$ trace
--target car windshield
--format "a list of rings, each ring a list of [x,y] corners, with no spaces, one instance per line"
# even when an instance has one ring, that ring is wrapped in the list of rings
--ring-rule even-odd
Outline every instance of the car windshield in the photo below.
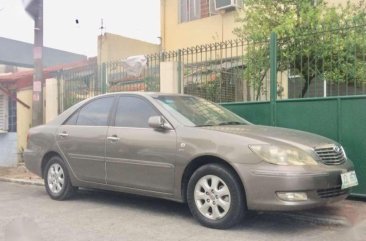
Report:
[[[221,106],[201,98],[196,97],[192,96],[159,96],[154,98],[166,109],[179,121],[183,124],[189,126],[207,126],[230,125],[242,125],[249,124],[249,122],[233,113]]]

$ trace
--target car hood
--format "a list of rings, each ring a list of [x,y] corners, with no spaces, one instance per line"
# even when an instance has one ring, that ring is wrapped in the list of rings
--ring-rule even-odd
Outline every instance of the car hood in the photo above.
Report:
[[[233,126],[215,126],[203,127],[206,129],[237,135],[245,137],[256,140],[262,143],[275,144],[287,144],[298,147],[303,148],[307,147],[312,149],[319,146],[330,144],[337,144],[333,140],[314,134],[297,130],[275,127],[256,125],[237,125]]]

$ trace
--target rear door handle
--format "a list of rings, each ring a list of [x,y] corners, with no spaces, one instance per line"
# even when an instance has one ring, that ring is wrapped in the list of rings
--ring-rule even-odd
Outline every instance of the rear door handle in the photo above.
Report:
[[[110,140],[112,142],[116,142],[120,140],[120,138],[115,135],[107,137],[107,140]]]
[[[64,131],[60,133],[57,134],[62,137],[66,137],[70,135],[66,132]]]

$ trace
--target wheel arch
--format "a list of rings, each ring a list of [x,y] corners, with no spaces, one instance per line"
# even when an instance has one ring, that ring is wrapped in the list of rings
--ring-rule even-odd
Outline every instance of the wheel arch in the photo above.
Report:
[[[241,187],[243,192],[245,202],[246,200],[246,194],[244,184],[238,173],[235,169],[230,163],[223,159],[219,157],[212,155],[204,155],[195,158],[189,162],[184,171],[182,176],[181,187],[181,193],[183,202],[187,202],[187,193],[188,183],[191,177],[196,170],[201,167],[208,164],[212,164],[215,163],[223,165],[230,169],[235,175],[240,184]]]
[[[44,177],[44,174],[45,168],[48,162],[51,158],[51,157],[56,156],[60,157],[61,158],[62,158],[60,154],[58,152],[54,151],[50,151],[48,152],[43,156],[41,164],[41,169],[42,177]]]

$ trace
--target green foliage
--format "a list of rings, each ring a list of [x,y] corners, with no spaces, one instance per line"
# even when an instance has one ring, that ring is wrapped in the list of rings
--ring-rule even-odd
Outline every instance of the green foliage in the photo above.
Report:
[[[298,75],[306,80],[300,98],[304,96],[311,81],[315,79],[323,79],[335,83],[353,83],[355,86],[366,81],[365,77],[366,69],[366,5],[364,1],[335,6],[329,5],[322,0],[246,0],[243,8],[237,19],[240,24],[234,31],[237,36],[245,39],[250,43],[258,43],[267,42],[267,44],[258,44],[253,47],[249,46],[245,57],[246,63],[245,77],[256,87],[261,86],[269,66],[268,38],[272,31],[278,34],[278,71],[290,71],[290,75]]]
[[[261,42],[253,42],[249,43],[246,53],[244,62],[246,63],[246,67],[244,71],[244,79],[248,80],[250,85],[253,87],[255,94],[255,100],[259,100],[260,94],[266,91],[263,87],[264,80],[266,79],[270,67],[269,62],[269,50],[268,41]]]
[[[155,78],[157,77],[151,76],[147,76],[145,77],[144,77],[143,81],[145,85],[146,89],[145,91],[159,91],[160,87],[159,86],[160,82],[159,84],[159,79]]]

